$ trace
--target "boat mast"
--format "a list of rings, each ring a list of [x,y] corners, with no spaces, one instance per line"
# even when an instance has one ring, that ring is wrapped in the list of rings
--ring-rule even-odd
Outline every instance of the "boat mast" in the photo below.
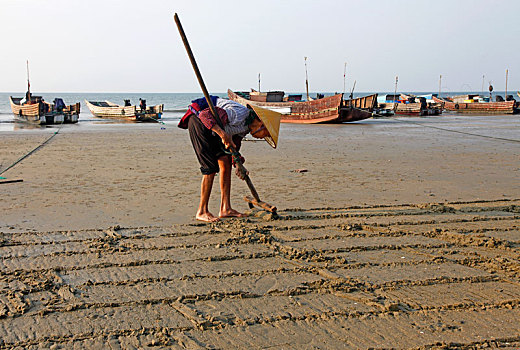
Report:
[[[439,80],[439,98],[441,98],[441,87],[442,75],[440,75]]]
[[[344,83],[343,94],[345,94],[346,84],[346,70],[347,64],[345,61],[344,66]]]
[[[258,77],[258,92],[260,92],[261,91],[260,86],[261,76],[259,72]]]
[[[306,87],[307,101],[309,101],[309,94],[308,81],[307,64],[307,57],[304,57],[305,63],[306,82]]]
[[[394,112],[397,108],[397,104],[396,95],[397,90],[398,76],[396,76],[395,81],[394,98]]]
[[[482,96],[484,96],[484,85],[485,75],[483,75],[482,78],[482,89],[481,87]]]
[[[506,78],[505,93],[505,99],[507,102],[507,96],[508,80],[508,69],[506,69]]]
[[[353,99],[353,94],[356,84],[356,80],[355,80],[350,94],[349,99],[353,100],[351,99]]]
[[[30,86],[29,71],[29,64],[27,59],[26,63],[27,77],[27,82],[28,86],[27,89],[30,94]]]

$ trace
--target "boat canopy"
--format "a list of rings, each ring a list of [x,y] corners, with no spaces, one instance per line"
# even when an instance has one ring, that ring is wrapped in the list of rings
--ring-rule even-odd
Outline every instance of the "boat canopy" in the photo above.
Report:
[[[90,104],[101,107],[113,107],[115,106],[110,104],[105,101],[88,101]]]

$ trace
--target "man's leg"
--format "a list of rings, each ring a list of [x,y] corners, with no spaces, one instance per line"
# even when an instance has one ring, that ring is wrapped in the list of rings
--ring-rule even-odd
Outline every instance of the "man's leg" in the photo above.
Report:
[[[201,221],[210,222],[214,222],[220,220],[209,212],[209,201],[213,183],[214,181],[215,173],[207,175],[203,175],[201,186],[201,196],[198,210],[196,215],[196,219]]]
[[[220,137],[212,135],[212,132],[203,125],[199,118],[192,116],[188,122],[188,128],[191,142],[200,165],[203,176],[201,184],[201,194],[199,206],[196,216],[197,220],[209,222],[219,221],[219,219],[209,212],[209,200],[215,175],[219,169],[218,158],[216,152],[220,147]]]
[[[220,211],[219,215],[221,218],[228,217],[242,217],[245,215],[233,209],[232,209],[230,201],[231,183],[231,174],[232,172],[231,157],[227,155],[219,158],[218,160],[220,171],[220,177],[221,199]]]

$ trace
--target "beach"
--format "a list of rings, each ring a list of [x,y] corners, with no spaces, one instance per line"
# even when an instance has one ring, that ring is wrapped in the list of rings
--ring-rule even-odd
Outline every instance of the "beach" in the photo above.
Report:
[[[462,116],[446,114],[441,117],[376,119],[341,125],[281,125],[279,146],[275,151],[264,142],[246,139],[241,150],[253,182],[263,200],[278,207],[278,220],[253,210],[250,217],[205,224],[194,220],[199,198],[201,174],[187,132],[171,124],[106,125],[99,127],[63,127],[47,144],[1,176],[24,181],[1,185],[0,250],[0,348],[101,348],[229,348],[317,349],[340,348],[518,348],[520,344],[520,169],[518,116]],[[1,170],[46,140],[57,128],[0,132]],[[232,204],[239,211],[249,210],[243,197],[250,194],[245,184],[233,176]],[[220,192],[216,180],[209,209],[218,214]]]

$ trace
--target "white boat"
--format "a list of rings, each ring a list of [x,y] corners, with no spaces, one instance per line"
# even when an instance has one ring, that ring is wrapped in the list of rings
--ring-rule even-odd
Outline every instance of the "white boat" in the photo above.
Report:
[[[147,107],[143,110],[135,105],[124,106],[118,105],[109,101],[104,101],[100,102],[96,101],[89,101],[85,100],[87,106],[93,115],[102,118],[118,118],[136,121],[153,121],[161,118],[164,108],[164,104]]]

